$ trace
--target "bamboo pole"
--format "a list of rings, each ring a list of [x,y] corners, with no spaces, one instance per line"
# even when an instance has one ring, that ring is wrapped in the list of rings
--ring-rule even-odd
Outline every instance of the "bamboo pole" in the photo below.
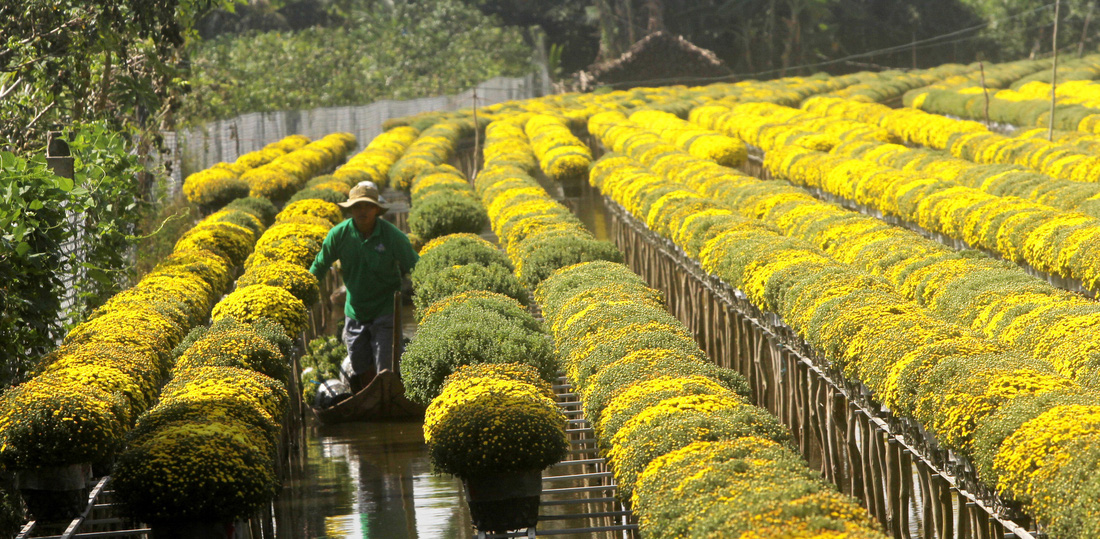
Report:
[[[1053,61],[1051,91],[1051,102],[1048,133],[1048,141],[1052,141],[1055,121],[1056,92],[1057,82],[1058,52],[1058,45],[1057,40],[1059,24],[1060,5],[1062,1],[1056,0],[1055,7],[1055,16],[1053,34]]]

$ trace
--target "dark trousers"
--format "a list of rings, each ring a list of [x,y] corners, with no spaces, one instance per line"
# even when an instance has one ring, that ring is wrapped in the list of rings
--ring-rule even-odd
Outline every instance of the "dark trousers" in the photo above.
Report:
[[[342,375],[354,391],[371,381],[377,373],[387,369],[399,374],[393,363],[392,357],[394,314],[380,316],[369,322],[362,322],[346,316],[343,340],[349,352],[342,365]],[[397,342],[398,354],[403,353],[403,342]]]

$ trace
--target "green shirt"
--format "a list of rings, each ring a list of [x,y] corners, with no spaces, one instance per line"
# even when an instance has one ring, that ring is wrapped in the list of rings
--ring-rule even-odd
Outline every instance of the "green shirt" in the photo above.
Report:
[[[401,277],[412,270],[419,258],[406,235],[390,222],[379,217],[370,236],[365,238],[350,218],[332,228],[327,235],[310,269],[311,273],[320,280],[336,260],[341,261],[341,274],[347,290],[345,315],[361,322],[368,322],[379,316],[393,313],[393,294],[401,289]]]

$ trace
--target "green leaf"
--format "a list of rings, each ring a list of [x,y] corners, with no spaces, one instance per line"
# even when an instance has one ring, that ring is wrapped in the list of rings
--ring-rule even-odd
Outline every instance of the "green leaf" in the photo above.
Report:
[[[31,211],[36,211],[43,208],[44,207],[43,203],[39,200],[34,200],[30,203],[29,207]]]
[[[61,176],[57,176],[57,182],[58,188],[67,193],[72,191],[74,187],[74,183],[72,179],[66,178]]]
[[[101,284],[109,284],[111,280],[110,276],[105,272],[100,269],[96,268],[91,268],[87,270],[87,276]]]
[[[15,249],[17,255],[21,257],[25,255],[30,249],[30,245],[25,242],[20,242]]]

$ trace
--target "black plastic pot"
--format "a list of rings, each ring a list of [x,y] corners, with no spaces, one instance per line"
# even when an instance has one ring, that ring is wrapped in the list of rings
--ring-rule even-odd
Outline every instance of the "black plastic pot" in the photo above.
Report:
[[[495,533],[531,528],[537,526],[542,484],[541,470],[529,470],[528,471],[486,474],[464,479],[464,485],[473,523],[478,530]]]

